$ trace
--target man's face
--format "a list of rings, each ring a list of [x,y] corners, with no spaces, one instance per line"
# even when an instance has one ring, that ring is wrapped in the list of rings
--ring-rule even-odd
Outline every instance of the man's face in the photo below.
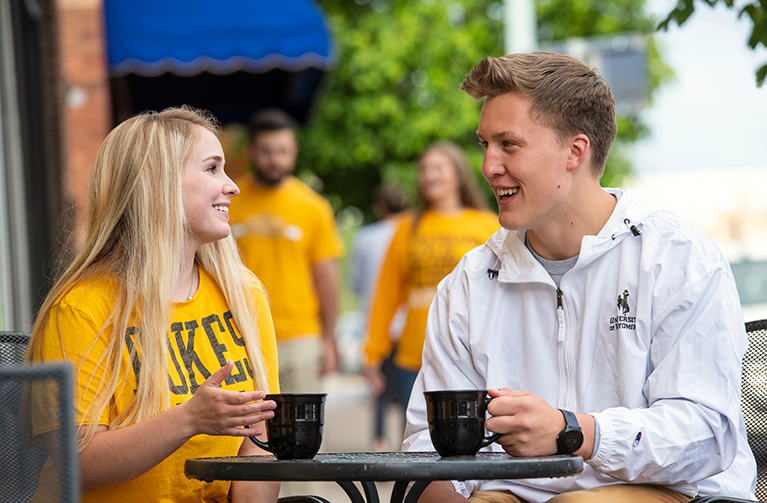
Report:
[[[257,180],[264,185],[271,186],[278,186],[293,172],[298,151],[298,146],[293,131],[289,129],[281,129],[279,130],[259,132],[249,146],[249,155]]]
[[[568,175],[567,165],[571,146],[560,141],[553,129],[534,120],[530,116],[531,100],[517,93],[506,93],[486,100],[483,106],[477,135],[485,151],[482,167],[483,174],[491,186],[498,202],[500,223],[505,229],[542,231],[549,224],[567,216],[567,195],[571,189],[571,179]]]

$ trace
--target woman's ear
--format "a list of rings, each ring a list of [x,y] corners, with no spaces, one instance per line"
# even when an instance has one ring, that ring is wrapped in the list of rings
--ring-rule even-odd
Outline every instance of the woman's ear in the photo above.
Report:
[[[590,147],[590,140],[585,134],[579,134],[574,136],[570,142],[570,154],[568,158],[568,171],[573,171],[589,159]]]

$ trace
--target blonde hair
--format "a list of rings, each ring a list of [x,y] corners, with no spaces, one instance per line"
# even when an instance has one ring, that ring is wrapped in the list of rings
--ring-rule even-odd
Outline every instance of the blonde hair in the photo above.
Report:
[[[110,425],[112,430],[141,422],[170,408],[167,337],[168,325],[174,308],[173,287],[176,283],[187,224],[182,201],[182,174],[184,162],[192,150],[202,127],[218,135],[220,131],[217,121],[210,114],[188,107],[141,114],[121,123],[107,136],[94,157],[87,193],[87,219],[85,244],[53,287],[42,306],[32,331],[27,361],[41,361],[44,332],[52,315],[57,319],[61,299],[77,284],[93,278],[116,278],[114,308],[98,335],[109,334],[109,344],[97,365],[106,367],[105,377],[93,402],[88,404],[80,420],[80,426],[87,425],[79,449],[84,448],[93,436],[100,417],[115,393],[132,369],[123,363],[124,338],[130,322],[136,325],[135,345],[131,350],[131,362],[140,351],[143,372],[137,382],[135,397]],[[223,293],[249,355],[256,389],[268,390],[267,374],[261,352],[252,292],[256,280],[243,264],[232,235],[224,239],[200,246],[194,258],[215,281]],[[79,362],[78,375],[84,362]]]
[[[574,57],[549,52],[535,52],[527,54],[518,53],[496,58],[488,56],[478,62],[466,76],[460,86],[463,91],[476,100],[486,97],[490,98],[509,92],[515,92],[532,99],[531,118],[552,128],[562,142],[570,135],[585,134],[591,142],[591,167],[596,177],[601,177],[611,146],[617,135],[617,128],[614,99],[610,89],[602,77]]]

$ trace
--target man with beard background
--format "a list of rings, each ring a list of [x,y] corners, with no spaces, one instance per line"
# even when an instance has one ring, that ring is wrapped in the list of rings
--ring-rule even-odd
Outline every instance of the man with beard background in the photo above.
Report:
[[[320,376],[338,369],[338,356],[335,338],[339,291],[338,260],[344,252],[331,207],[325,199],[293,175],[299,148],[295,134],[295,121],[278,108],[256,112],[250,121],[248,152],[251,172],[238,181],[241,191],[239,201],[230,208],[234,232],[246,264],[264,284],[270,298],[278,347],[281,390],[286,393],[320,391]]]

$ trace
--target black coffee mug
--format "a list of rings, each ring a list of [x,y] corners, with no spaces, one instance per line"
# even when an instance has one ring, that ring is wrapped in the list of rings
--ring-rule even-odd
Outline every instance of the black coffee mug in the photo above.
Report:
[[[323,434],[325,393],[287,393],[266,395],[265,399],[275,401],[277,405],[274,411],[274,417],[265,421],[268,441],[264,442],[255,437],[249,438],[262,449],[272,452],[276,458],[281,460],[298,459],[312,459],[320,449]]]
[[[427,414],[431,439],[436,450],[442,457],[457,456],[475,456],[480,449],[489,445],[497,440],[502,434],[495,434],[485,437],[485,418],[488,404],[492,398],[487,395],[487,390],[448,390],[444,391],[424,391],[427,407]]]

